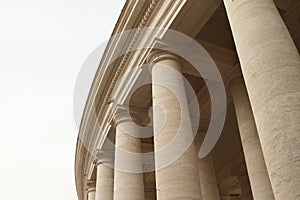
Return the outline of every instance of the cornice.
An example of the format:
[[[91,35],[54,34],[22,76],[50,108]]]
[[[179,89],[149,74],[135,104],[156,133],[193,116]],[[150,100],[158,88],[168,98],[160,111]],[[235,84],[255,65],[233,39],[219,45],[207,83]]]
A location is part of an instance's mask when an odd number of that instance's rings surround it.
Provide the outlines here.
[[[133,53],[131,52],[136,44],[141,33],[140,31],[137,31],[133,37],[130,43],[127,52],[129,53],[124,54],[120,63],[115,73],[110,85],[108,89],[105,93],[104,101],[102,102],[108,102],[114,88],[122,72],[126,66],[125,64],[128,63],[129,56]],[[150,18],[155,9],[158,4],[158,2],[163,2],[159,0],[152,0],[142,20],[138,26],[138,29],[141,29],[145,27],[150,27],[150,25],[154,28],[157,24],[148,24],[148,21],[150,21]],[[99,114],[103,113],[104,108],[104,104],[100,104]],[[168,3],[169,4],[174,4],[167,1],[164,2],[164,4]],[[162,26],[161,28],[168,28],[163,26]],[[168,13],[168,12],[164,10],[164,12]],[[139,65],[134,65],[137,66]]]
[[[114,44],[110,41],[107,46],[94,80],[87,101],[84,111],[79,131],[79,135],[87,138],[83,140],[88,141],[94,134],[96,121],[97,119],[89,114],[90,110],[94,105],[99,111],[99,117],[103,117],[106,113],[104,103],[108,101],[112,91],[121,73],[128,65],[128,61],[130,57],[131,53],[128,53],[123,56],[116,69],[112,74],[114,75],[110,83],[104,89],[100,97],[102,99],[98,102],[94,102],[96,94],[99,90],[99,86],[103,83],[101,81],[106,71],[102,71],[105,65],[111,57],[110,55],[119,44]],[[179,11],[186,0],[180,1],[170,1],[152,0],[144,14],[140,13],[140,8],[137,4],[142,1],[127,0],[114,30],[113,35],[115,34],[135,27],[134,23],[128,23],[132,20],[133,12],[138,13],[137,15],[143,15],[142,19],[137,27],[140,29],[144,27],[163,27],[167,28],[176,16],[176,12]],[[84,182],[83,175],[88,169],[88,163],[92,162],[92,158],[85,156],[88,154],[87,150],[79,137],[78,138],[75,162],[75,175],[77,192],[80,200],[84,200]],[[141,32],[137,32],[132,38],[129,44],[128,50],[132,49],[138,40]],[[168,17],[160,15],[159,20],[157,17],[157,12],[167,13]],[[159,9],[157,4],[160,4]]]
[[[83,200],[85,195],[85,177],[89,160],[88,156],[88,151],[82,142],[81,137],[78,137],[76,146],[75,165],[75,177],[76,187],[77,193],[79,200]],[[134,23],[130,23],[130,17],[137,7],[137,3],[142,1],[127,0],[122,11],[117,23],[113,31],[112,35],[116,34],[126,29],[126,27],[131,28]],[[89,101],[95,93],[93,89],[98,81],[97,80],[98,77],[96,76],[92,84],[92,87],[89,93],[88,98],[83,114],[81,122],[79,131],[79,135],[83,134],[83,129],[86,125],[86,122],[89,116],[85,114],[89,108],[90,110],[91,104],[90,106]],[[105,57],[111,53],[113,44],[109,42],[106,49],[103,57],[101,60],[102,64],[105,60]],[[100,66],[95,74],[102,74]],[[94,121],[90,122],[94,124]]]
[[[131,51],[123,56],[121,61],[118,65],[114,67],[118,68],[112,73],[114,77],[110,80],[111,82],[110,83],[102,93],[104,95],[101,100],[97,102],[98,116],[101,120],[103,123],[99,126],[105,127],[108,123],[109,125],[109,119],[111,119],[111,115],[114,113],[109,113],[107,116],[107,110],[111,109],[112,106],[105,106],[107,105],[103,102],[109,102],[113,90],[123,70],[124,71],[126,67],[127,69],[133,66],[139,66],[139,64],[140,63],[144,62],[144,60],[140,60],[139,59],[139,63],[133,63],[132,64],[130,59]],[[174,13],[174,9],[171,5],[172,5],[176,6],[177,10],[181,8],[181,4],[185,1],[176,1],[176,4],[172,1],[161,1],[161,4],[170,4],[169,6],[164,6],[160,5],[159,8],[171,9]],[[146,13],[145,16],[150,16],[146,18],[144,18],[144,24],[146,19],[150,20],[151,16],[151,14],[156,12],[154,10],[159,1],[155,0],[153,0],[149,6],[149,8]],[[128,50],[126,51],[130,51],[133,47],[138,39],[134,38],[138,38],[139,32],[137,32],[130,44]],[[150,35],[150,38],[146,38],[145,40],[152,40],[157,37],[155,37]],[[169,19],[164,17],[163,21],[170,23]],[[147,27],[151,26],[152,27],[156,25],[156,24],[151,25],[153,24],[149,23],[151,24],[146,24]],[[100,138],[100,145],[104,141],[103,137],[101,140]],[[162,12],[170,13],[169,9]],[[99,91],[99,85],[95,91]],[[88,99],[88,105],[90,101],[94,99]],[[141,56],[136,56],[139,57],[146,57],[143,55],[139,55]],[[159,24],[167,24],[162,22]],[[140,28],[143,25],[139,25]],[[180,5],[178,2],[182,2],[181,3]],[[174,15],[171,16],[174,18]],[[144,53],[146,52],[142,52],[142,54]],[[82,131],[85,132],[85,130]]]
[[[136,42],[139,32],[136,32],[136,33],[132,38],[129,43],[127,53],[122,56],[121,61],[113,68],[117,68],[110,74],[113,74],[113,76],[110,81],[110,82],[103,92],[102,99],[99,99],[101,103],[97,102],[99,106],[95,106],[95,98],[93,98],[96,94],[99,89],[101,83],[100,79],[102,78],[104,74],[97,71],[94,82],[92,86],[90,94],[87,101],[86,108],[88,108],[84,111],[83,118],[83,124],[82,128],[84,133],[87,126],[88,121],[87,121],[90,116],[90,111],[93,107],[91,106],[97,107],[99,115],[100,115],[104,112],[103,111],[105,104],[101,102],[108,102],[114,87],[121,73],[130,54],[129,50],[133,48],[133,47]],[[144,23],[148,21],[150,16],[157,4],[158,0],[152,0],[145,14],[144,15],[143,19],[138,26],[140,29]],[[105,62],[104,60],[111,56],[104,55],[99,67],[99,69],[103,69],[105,65],[109,61]],[[114,45],[116,46],[118,44],[108,44],[107,49],[106,47],[107,50],[111,49],[115,49],[110,45]],[[113,54],[113,52],[108,52],[109,54]],[[94,124],[94,121],[90,123]]]

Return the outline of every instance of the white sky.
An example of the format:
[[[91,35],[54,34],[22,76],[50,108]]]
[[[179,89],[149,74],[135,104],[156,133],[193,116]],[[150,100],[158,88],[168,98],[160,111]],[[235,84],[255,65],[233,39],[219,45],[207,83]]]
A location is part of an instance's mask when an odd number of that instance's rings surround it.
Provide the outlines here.
[[[74,167],[75,147],[77,135],[73,115],[73,91],[76,78],[81,66],[87,57],[96,47],[109,38],[118,17],[124,4],[125,0],[104,1],[100,0],[0,0],[0,119],[1,128],[0,151],[0,198],[4,200],[18,200],[22,199],[39,200],[73,200],[77,199],[75,188]]]

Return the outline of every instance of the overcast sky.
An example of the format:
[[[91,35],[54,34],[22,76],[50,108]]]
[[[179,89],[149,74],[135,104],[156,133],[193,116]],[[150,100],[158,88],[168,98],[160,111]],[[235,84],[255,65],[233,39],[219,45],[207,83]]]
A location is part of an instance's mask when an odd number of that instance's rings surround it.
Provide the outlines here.
[[[73,113],[73,90],[77,75],[86,58],[96,47],[108,39],[118,18],[125,1],[121,0],[104,1],[100,0],[0,0],[0,96],[0,116],[1,128],[0,151],[0,198],[4,200],[73,200],[77,199],[74,177],[74,161],[77,133],[74,122]]]

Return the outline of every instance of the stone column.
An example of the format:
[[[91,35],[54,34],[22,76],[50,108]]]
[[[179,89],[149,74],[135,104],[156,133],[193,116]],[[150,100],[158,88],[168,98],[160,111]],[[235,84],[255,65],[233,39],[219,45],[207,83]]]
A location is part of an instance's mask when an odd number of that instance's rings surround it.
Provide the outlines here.
[[[202,198],[204,200],[220,200],[219,192],[215,174],[214,168],[211,155],[208,155],[208,156],[202,159],[199,159],[198,164],[199,171],[200,183]]]
[[[250,100],[257,129],[261,144],[275,199],[279,200],[292,199],[297,199],[300,195],[300,178],[299,174],[300,168],[299,150],[300,146],[300,73],[300,56],[284,23],[273,1],[269,0],[224,0],[233,35],[240,61],[242,70]]]
[[[97,162],[96,166],[97,168],[96,190],[95,200],[113,200],[113,194],[114,176],[114,170],[101,162]]]
[[[130,164],[131,166],[138,167],[135,165],[142,165],[142,163],[138,163],[138,161],[134,163],[125,163],[129,161],[120,155],[116,149],[115,158],[114,183],[114,200],[145,200],[144,191],[143,173],[133,173],[121,171],[117,169],[117,166],[126,165]],[[137,153],[141,153],[141,141],[139,137],[140,133],[139,125],[138,127],[135,123],[138,117],[135,113],[129,112],[121,108],[115,117],[116,127],[116,133],[115,144],[117,148],[124,150],[128,152]]]
[[[220,196],[216,177],[213,164],[212,155],[210,154],[205,157],[206,158],[200,159],[198,161],[198,167],[199,173],[200,185],[202,197],[203,200],[220,200]],[[202,133],[198,133],[198,135],[195,141],[195,146],[197,150],[199,150],[203,141],[205,134]]]
[[[152,67],[152,78],[153,82],[152,86],[153,100],[154,138],[154,148],[156,153],[168,144],[172,142],[178,132],[180,124],[182,124],[182,130],[186,133],[188,137],[192,136],[192,129],[187,101],[186,96],[180,61],[176,56],[160,51],[155,51],[150,54],[149,61],[155,64]],[[157,200],[179,199],[186,200],[191,199],[196,200],[200,200],[201,196],[198,171],[197,166],[198,158],[193,144],[188,147],[184,154],[172,163],[156,171]],[[179,149],[175,146],[173,151],[166,154],[165,157],[174,157],[174,153]],[[155,160],[156,167],[160,164],[160,162],[156,155]],[[165,84],[173,88],[171,92]],[[181,114],[185,115],[184,119],[181,119]],[[180,98],[182,102],[178,102]]]
[[[245,174],[240,174],[238,177],[238,178],[240,185],[242,193],[241,198],[243,200],[253,200],[252,193],[251,191],[249,179],[247,173],[243,173]]]
[[[242,194],[241,195],[241,200],[253,200],[253,198],[252,193],[248,176],[246,167],[243,165],[238,165],[234,170],[232,174],[233,175],[237,176],[240,186]]]
[[[212,159],[210,155],[208,155],[208,156],[202,159],[199,159],[198,164],[199,171],[200,183],[202,198],[204,200],[220,200],[220,198],[218,186],[214,168],[212,161]]]
[[[239,130],[244,153],[245,160],[248,172],[253,195],[255,200],[274,200],[274,197],[268,174],[265,163],[259,139],[257,133],[256,127],[253,116],[252,111],[245,86],[242,77],[236,77],[230,84],[230,92],[232,96],[236,114],[237,118],[238,126]]]
[[[87,196],[87,200],[95,200],[96,184],[94,180],[88,180],[86,186]]]
[[[145,200],[155,200],[156,198],[156,193],[155,176],[155,171],[150,171],[152,172],[148,172],[144,173],[144,176]],[[151,152],[155,151],[154,150],[153,147],[153,143],[143,143],[142,148],[144,153]],[[152,162],[155,163],[154,158],[153,156]]]

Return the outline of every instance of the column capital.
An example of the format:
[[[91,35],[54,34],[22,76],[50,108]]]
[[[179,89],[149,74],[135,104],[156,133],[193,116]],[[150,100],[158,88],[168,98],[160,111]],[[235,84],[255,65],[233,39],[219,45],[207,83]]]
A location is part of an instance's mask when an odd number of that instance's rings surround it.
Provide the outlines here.
[[[97,149],[97,151],[96,155],[97,159],[94,161],[95,167],[98,167],[98,165],[103,164],[110,166],[113,166],[114,164],[115,151],[114,146],[108,146],[108,148],[102,147],[101,149]]]
[[[127,106],[118,106],[117,110],[113,118],[114,118],[115,125],[117,125],[124,122],[133,122],[138,124],[141,123],[142,119],[141,120],[140,113],[138,111]]]
[[[178,56],[170,52],[164,50],[160,50],[157,49],[153,50],[152,50],[148,56],[147,61],[147,63],[151,64],[151,63],[155,64],[153,63],[158,63],[159,61],[166,60],[174,60],[180,63],[182,62],[182,59]]]
[[[89,192],[87,193],[92,192],[96,190],[96,181],[94,180],[87,180],[86,185],[86,191]]]
[[[93,163],[95,166],[96,167],[99,165],[103,163],[103,162],[97,159],[96,158],[93,162]],[[98,154],[100,150],[97,150],[97,156]]]

